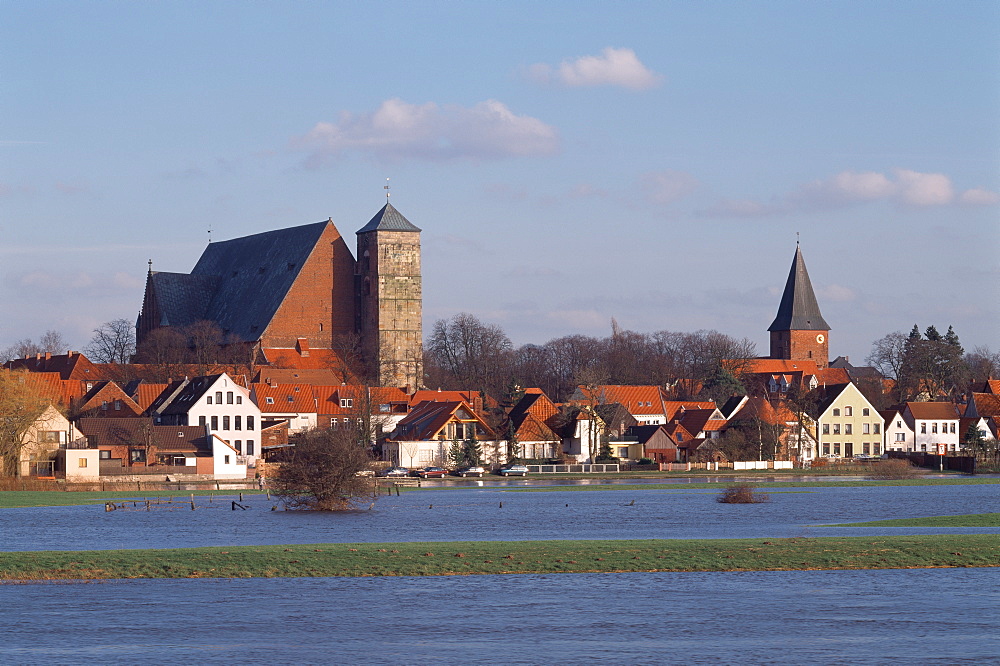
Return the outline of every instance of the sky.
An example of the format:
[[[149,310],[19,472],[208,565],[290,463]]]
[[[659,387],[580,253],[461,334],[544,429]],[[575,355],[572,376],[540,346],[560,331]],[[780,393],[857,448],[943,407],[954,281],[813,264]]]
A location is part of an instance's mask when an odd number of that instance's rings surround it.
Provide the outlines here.
[[[190,272],[207,243],[331,218],[353,248],[354,235],[384,204],[388,177],[392,204],[423,231],[424,327],[463,311],[501,327],[518,346],[572,334],[609,335],[612,321],[638,332],[714,330],[755,341],[762,356],[798,239],[830,333],[830,352],[860,365],[875,340],[893,331],[953,325],[966,349],[1000,346],[1000,3],[993,2],[458,2],[178,2],[25,2],[0,5],[0,348],[57,329],[74,349],[83,348],[101,322],[138,316],[149,259],[155,271]]]

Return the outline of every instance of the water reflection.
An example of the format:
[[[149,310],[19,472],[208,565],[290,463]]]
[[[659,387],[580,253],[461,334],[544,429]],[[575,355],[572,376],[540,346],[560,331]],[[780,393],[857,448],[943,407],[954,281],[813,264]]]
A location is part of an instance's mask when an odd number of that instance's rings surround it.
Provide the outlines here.
[[[1000,642],[994,623],[1000,612],[995,570],[987,569],[647,574],[580,574],[360,579],[279,579],[119,581],[85,585],[0,585],[0,602],[7,608],[0,657],[2,663],[175,663],[464,663],[555,664],[587,662],[634,663],[996,663]],[[238,600],[248,613],[220,615],[218,601]]]

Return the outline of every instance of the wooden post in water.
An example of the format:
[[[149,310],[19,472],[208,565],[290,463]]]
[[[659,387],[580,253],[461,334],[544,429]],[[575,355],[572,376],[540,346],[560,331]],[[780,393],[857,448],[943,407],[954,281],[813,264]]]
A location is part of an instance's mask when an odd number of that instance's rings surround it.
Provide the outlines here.
[[[193,492],[190,496],[191,511],[196,509]]]

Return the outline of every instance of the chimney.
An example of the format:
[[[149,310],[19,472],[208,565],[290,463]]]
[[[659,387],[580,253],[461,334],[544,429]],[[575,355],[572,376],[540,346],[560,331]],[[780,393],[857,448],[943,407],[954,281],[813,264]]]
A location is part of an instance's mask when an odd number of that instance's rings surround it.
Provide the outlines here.
[[[51,352],[45,352],[45,360],[50,360],[52,355]]]

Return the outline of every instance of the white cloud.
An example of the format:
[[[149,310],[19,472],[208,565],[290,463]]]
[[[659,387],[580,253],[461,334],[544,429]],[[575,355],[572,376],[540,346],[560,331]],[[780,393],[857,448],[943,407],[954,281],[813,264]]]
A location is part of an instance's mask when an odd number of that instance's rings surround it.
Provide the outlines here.
[[[769,204],[751,199],[721,201],[704,212],[712,216],[756,217],[795,213],[811,210],[837,208],[863,202],[887,201],[906,206],[924,207],[946,205],[957,201],[950,177],[939,173],[923,173],[896,167],[889,175],[877,172],[859,172],[845,171],[828,178],[807,183],[786,194],[774,198]],[[967,190],[957,199],[962,203],[985,205],[1000,202],[1000,196],[985,190]]]
[[[664,77],[643,65],[632,49],[607,47],[597,56],[584,56],[571,60],[565,60],[556,68],[544,63],[532,64],[527,71],[528,78],[544,84],[553,82],[570,87],[616,86],[637,90],[649,89],[661,84]]]
[[[667,205],[684,197],[696,190],[700,182],[690,174],[682,171],[666,170],[666,171],[647,173],[640,178],[640,186],[647,200],[658,205]]]
[[[968,205],[992,205],[1000,203],[1000,195],[994,192],[980,188],[968,189],[960,195],[959,199],[960,203]]]
[[[951,203],[954,198],[954,191],[950,179],[942,174],[930,174],[901,169],[895,169],[899,191],[898,196],[901,201],[907,204],[917,206],[926,206],[941,205]]]
[[[559,150],[558,131],[540,120],[529,116],[515,114],[498,100],[487,100],[469,108],[453,105],[439,106],[430,102],[420,105],[410,104],[397,98],[384,101],[375,112],[355,115],[344,111],[337,122],[318,122],[308,134],[292,139],[293,148],[311,152],[306,165],[316,166],[327,159],[350,151],[368,153],[387,159],[413,158],[437,160],[460,158],[483,159],[498,159],[507,157],[552,155]]]

